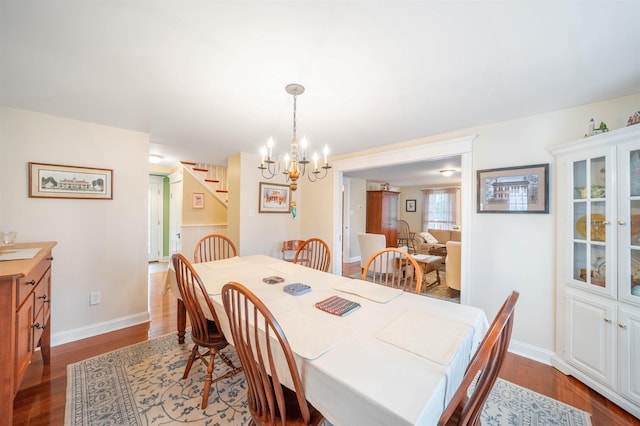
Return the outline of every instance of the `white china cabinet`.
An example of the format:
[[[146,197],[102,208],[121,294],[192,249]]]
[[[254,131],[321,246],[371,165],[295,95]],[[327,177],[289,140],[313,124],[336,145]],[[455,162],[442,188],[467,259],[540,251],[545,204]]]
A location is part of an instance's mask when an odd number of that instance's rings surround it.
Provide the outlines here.
[[[556,156],[557,196],[557,271],[557,349],[553,364],[560,370],[575,377],[640,418],[640,124],[552,147],[551,151]]]

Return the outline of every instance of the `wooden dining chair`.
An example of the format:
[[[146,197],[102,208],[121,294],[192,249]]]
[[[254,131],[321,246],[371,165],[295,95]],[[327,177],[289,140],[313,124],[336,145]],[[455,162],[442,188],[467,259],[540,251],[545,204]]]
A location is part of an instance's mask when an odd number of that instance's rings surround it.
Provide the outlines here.
[[[247,386],[248,405],[254,424],[261,425],[320,425],[325,418],[306,400],[305,393],[294,356],[287,339],[277,321],[261,300],[242,284],[231,282],[224,285],[222,292],[223,304],[228,317],[234,345],[243,367]],[[286,365],[289,373],[278,370],[278,365]],[[282,382],[293,384],[293,390],[288,389]],[[275,358],[273,354],[281,354],[285,359]],[[287,380],[283,380],[288,373]]]
[[[400,247],[404,246],[408,247],[410,253],[415,251],[415,246],[414,241],[415,233],[410,231],[410,227],[407,221],[402,220],[398,220],[397,224],[398,226],[398,246]]]
[[[304,240],[286,240],[282,242],[281,249],[282,259],[289,262],[293,262],[298,248],[304,243]]]
[[[211,384],[234,375],[242,370],[238,368],[220,351],[229,344],[218,327],[219,322],[211,300],[200,278],[186,258],[180,254],[173,254],[172,259],[179,291],[187,312],[191,326],[191,334],[194,345],[183,375],[183,379],[187,378],[193,363],[197,359],[201,360],[207,368],[201,406],[202,410],[207,407]],[[231,368],[226,373],[213,379],[214,362],[216,354]],[[201,353],[199,348],[206,348],[206,352]]]
[[[194,251],[194,262],[197,263],[225,259],[237,256],[237,251],[233,242],[225,236],[218,234],[210,234],[199,240]]]
[[[312,238],[307,240],[300,246],[298,248],[294,257],[294,263],[318,270],[328,272],[330,264],[331,256],[329,246],[322,240],[318,238]]]
[[[419,294],[422,286],[422,270],[414,258],[406,251],[390,247],[378,251],[371,256],[366,262],[362,272],[362,280],[369,281],[379,284]]]
[[[470,362],[459,387],[442,414],[438,422],[438,426],[445,426],[480,425],[480,415],[492,388],[497,378],[507,352],[511,336],[514,317],[514,308],[519,296],[519,292],[513,291],[503,304]],[[469,393],[469,386],[475,381],[475,388]]]

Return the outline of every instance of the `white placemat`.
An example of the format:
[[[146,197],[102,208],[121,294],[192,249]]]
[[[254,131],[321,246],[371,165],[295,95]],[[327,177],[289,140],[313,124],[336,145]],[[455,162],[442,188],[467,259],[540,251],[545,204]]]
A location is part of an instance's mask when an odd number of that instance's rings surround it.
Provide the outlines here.
[[[18,260],[31,259],[37,255],[41,248],[33,248],[13,249],[9,247],[4,247],[6,248],[0,249],[0,261]]]
[[[342,342],[351,337],[353,333],[349,328],[340,324],[341,317],[329,317],[318,309],[317,313],[303,312],[295,310],[277,316],[277,320],[281,327],[293,351],[301,357],[312,360],[331,350]]]
[[[472,332],[472,327],[464,323],[430,314],[423,311],[409,310],[396,319],[376,334],[376,338],[425,358],[444,365],[448,365],[464,341]]]
[[[386,303],[394,299],[404,292],[400,289],[396,289],[377,284],[355,279],[347,279],[334,286],[334,289],[345,293],[354,294],[379,303]]]

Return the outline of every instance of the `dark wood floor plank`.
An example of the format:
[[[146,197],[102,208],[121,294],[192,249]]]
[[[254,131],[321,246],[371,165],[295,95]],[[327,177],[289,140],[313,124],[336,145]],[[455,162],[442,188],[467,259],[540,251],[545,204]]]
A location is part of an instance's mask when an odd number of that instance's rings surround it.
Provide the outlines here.
[[[51,364],[45,367],[37,353],[30,365],[14,402],[14,426],[55,425],[63,425],[66,400],[66,369],[67,365],[81,360],[160,336],[175,332],[176,316],[176,298],[169,293],[163,294],[164,273],[154,273],[149,275],[149,299],[151,324],[144,324],[62,345],[51,348]],[[625,425],[640,426],[639,420],[572,377],[564,375],[552,367],[509,353],[500,374],[502,378],[591,413],[593,426]],[[343,275],[349,275],[360,271],[360,263],[344,264]]]

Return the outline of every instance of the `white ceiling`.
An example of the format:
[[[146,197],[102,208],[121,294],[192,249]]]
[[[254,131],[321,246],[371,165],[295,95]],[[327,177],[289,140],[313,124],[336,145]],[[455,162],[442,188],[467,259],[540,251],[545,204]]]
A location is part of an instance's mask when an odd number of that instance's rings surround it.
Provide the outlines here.
[[[458,155],[454,157],[443,158],[426,161],[416,162],[409,162],[405,164],[365,169],[356,171],[351,171],[343,173],[345,177],[357,178],[380,183],[388,183],[394,186],[400,187],[407,186],[444,187],[448,186],[459,185],[461,181],[461,159]],[[446,169],[454,171],[451,176],[444,176],[439,172]]]
[[[275,1],[55,1],[0,1],[0,101],[1,105],[150,133],[152,151],[171,159],[225,165],[227,157],[239,151],[257,152],[270,135],[276,140],[275,152],[285,151],[292,137],[292,97],[284,91],[286,83],[302,83],[307,91],[298,98],[298,136],[307,135],[312,149],[328,144],[333,156],[458,129],[550,111],[640,92],[640,1]]]

